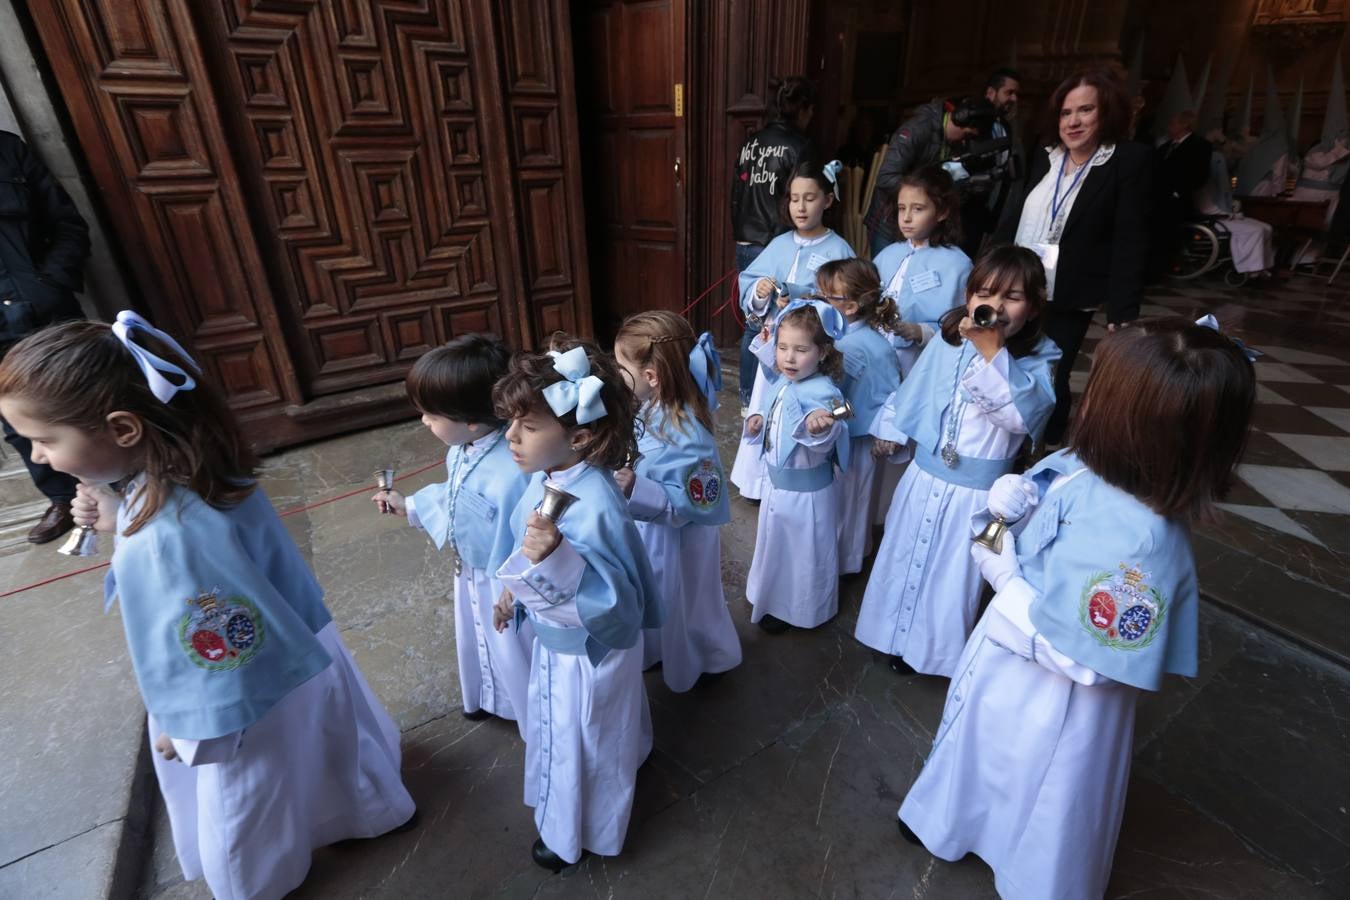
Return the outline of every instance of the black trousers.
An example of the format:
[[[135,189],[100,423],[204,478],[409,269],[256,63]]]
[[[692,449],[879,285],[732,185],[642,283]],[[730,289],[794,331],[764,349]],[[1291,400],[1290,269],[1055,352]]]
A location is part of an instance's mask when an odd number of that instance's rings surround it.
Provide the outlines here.
[[[75,498],[77,480],[71,476],[57,471],[47,465],[33,462],[31,455],[31,442],[26,438],[16,433],[6,421],[0,418],[0,426],[3,426],[4,439],[18,452],[29,472],[31,479],[38,490],[54,503],[68,503]]]
[[[1055,376],[1055,388],[1056,404],[1045,431],[1044,442],[1049,445],[1062,443],[1070,417],[1072,398],[1070,386],[1070,375],[1095,311],[1091,309],[1081,310],[1065,308],[1052,303],[1048,306],[1044,332],[1061,350],[1062,356],[1057,365]]]

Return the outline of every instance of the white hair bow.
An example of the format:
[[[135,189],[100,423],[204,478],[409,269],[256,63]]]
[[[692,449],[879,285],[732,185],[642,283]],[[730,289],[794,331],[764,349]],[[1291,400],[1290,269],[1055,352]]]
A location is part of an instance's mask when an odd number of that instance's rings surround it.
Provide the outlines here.
[[[547,386],[542,393],[554,415],[560,417],[576,409],[576,421],[580,425],[589,423],[605,416],[607,412],[600,395],[604,385],[604,381],[590,373],[590,363],[584,347],[577,346],[563,353],[549,351],[555,370],[564,376],[564,380]]]
[[[150,390],[160,402],[167,404],[178,391],[190,391],[197,386],[192,375],[178,366],[157,356],[134,341],[133,334],[137,330],[147,332],[170,347],[184,359],[198,376],[201,372],[200,368],[185,350],[170,336],[133,311],[120,311],[111,327],[113,333],[132,355],[145,376]],[[176,384],[165,377],[165,373],[181,377],[182,383]]]

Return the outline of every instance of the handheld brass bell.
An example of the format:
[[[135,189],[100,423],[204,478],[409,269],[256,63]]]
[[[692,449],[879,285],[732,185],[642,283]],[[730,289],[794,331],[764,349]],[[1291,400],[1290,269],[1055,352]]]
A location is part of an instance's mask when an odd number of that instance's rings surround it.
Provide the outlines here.
[[[549,482],[544,483],[544,496],[537,508],[537,512],[542,516],[555,524],[559,522],[569,507],[578,500],[576,496]]]
[[[375,471],[374,476],[379,490],[384,491],[391,490],[395,482],[395,470],[391,469],[384,469]],[[389,514],[393,511],[391,506],[386,501],[379,501],[379,507],[382,514]]]
[[[984,328],[990,328],[996,325],[998,321],[998,313],[993,306],[985,304],[978,305],[972,315],[972,321],[977,327]]]
[[[73,531],[58,551],[61,555],[73,557],[91,557],[98,554],[98,548],[97,533],[92,525],[84,525]]]
[[[982,546],[996,554],[1002,554],[1004,536],[1008,530],[1008,526],[1004,517],[996,515],[972,541],[975,544]]]
[[[845,399],[841,398],[838,405],[830,410],[831,416],[837,420],[846,420],[853,417],[854,411],[850,403]]]

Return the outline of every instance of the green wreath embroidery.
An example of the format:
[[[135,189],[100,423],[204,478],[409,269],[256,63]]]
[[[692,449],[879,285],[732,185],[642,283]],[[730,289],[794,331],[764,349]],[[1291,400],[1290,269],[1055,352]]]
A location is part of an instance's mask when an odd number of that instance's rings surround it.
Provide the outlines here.
[[[257,655],[266,637],[265,623],[256,606],[244,596],[236,595],[223,599],[215,592],[207,592],[187,601],[191,609],[183,615],[178,626],[179,643],[190,660],[199,667],[211,671],[229,671],[245,665]]]
[[[1148,647],[1160,632],[1167,613],[1167,603],[1160,593],[1150,585],[1145,588],[1156,606],[1156,610],[1141,636],[1133,639],[1121,636],[1116,628],[1124,611],[1118,609],[1109,628],[1100,628],[1091,619],[1090,609],[1093,596],[1101,586],[1116,587],[1111,572],[1099,572],[1088,578],[1080,596],[1079,618],[1083,628],[1100,644],[1113,649],[1135,651]],[[1108,590],[1114,604],[1119,602],[1115,592]]]

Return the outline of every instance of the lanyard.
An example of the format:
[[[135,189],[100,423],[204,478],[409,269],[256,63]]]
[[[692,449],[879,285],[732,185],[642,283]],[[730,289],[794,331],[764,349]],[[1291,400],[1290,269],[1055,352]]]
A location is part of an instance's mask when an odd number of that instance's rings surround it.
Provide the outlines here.
[[[1066,149],[1061,161],[1060,173],[1055,182],[1051,209],[1052,217],[1051,222],[1053,231],[1062,231],[1062,227],[1057,229],[1054,227],[1058,221],[1061,209],[1068,201],[1090,164],[1090,159],[1078,170],[1064,196],[1062,202],[1059,193],[1060,184],[1064,176],[1070,152]]]

